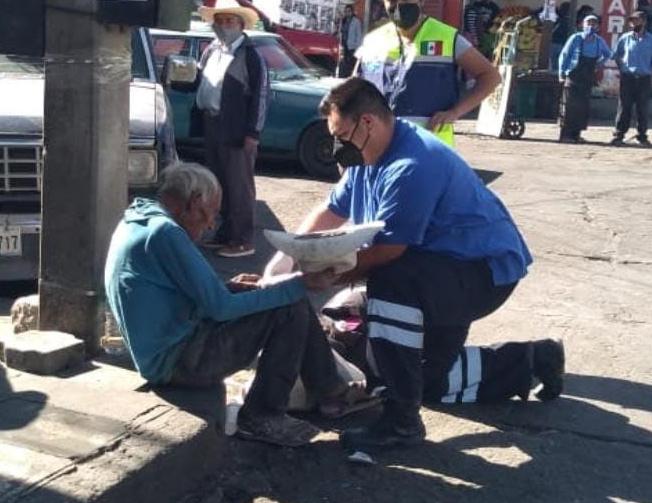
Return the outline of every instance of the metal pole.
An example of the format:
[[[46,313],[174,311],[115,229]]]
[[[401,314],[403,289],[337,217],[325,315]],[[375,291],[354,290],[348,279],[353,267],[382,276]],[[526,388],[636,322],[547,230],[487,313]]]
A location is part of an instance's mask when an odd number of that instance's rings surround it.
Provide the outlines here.
[[[102,25],[95,20],[96,0],[46,0],[46,46],[44,126],[45,162],[42,195],[42,210],[41,259],[39,280],[40,310],[39,329],[44,330],[58,330],[74,334],[85,341],[88,353],[92,354],[98,350],[104,323],[103,269],[110,236],[126,204],[127,194],[127,158],[129,119],[129,86],[131,74],[131,31],[122,27]]]
[[[364,4],[364,8],[363,31],[363,35],[367,34],[369,30],[371,14],[371,0],[365,0]]]

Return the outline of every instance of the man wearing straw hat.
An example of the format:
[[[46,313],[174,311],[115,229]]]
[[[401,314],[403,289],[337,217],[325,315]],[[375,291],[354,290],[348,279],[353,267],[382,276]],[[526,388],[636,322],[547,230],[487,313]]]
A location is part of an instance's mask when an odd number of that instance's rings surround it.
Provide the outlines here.
[[[221,228],[213,239],[205,245],[216,249],[218,255],[224,257],[239,257],[253,254],[255,192],[254,171],[259,139],[266,117],[269,92],[269,83],[267,69],[264,62],[243,30],[252,28],[259,18],[253,9],[240,6],[236,0],[214,0],[213,4],[200,7],[199,12],[204,20],[212,24],[216,35],[215,41],[208,46],[202,55],[199,65],[201,73],[196,100],[197,107],[203,112],[207,161],[224,190],[221,212]]]

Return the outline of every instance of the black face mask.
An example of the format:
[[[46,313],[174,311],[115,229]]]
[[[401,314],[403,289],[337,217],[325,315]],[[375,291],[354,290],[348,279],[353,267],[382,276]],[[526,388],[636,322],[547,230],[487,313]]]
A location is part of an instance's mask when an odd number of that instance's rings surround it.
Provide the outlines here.
[[[408,29],[414,26],[417,22],[421,13],[419,5],[414,3],[401,3],[390,8],[388,12],[390,18],[400,29]]]
[[[637,33],[642,33],[645,29],[645,25],[635,25],[634,27],[633,25],[633,30]]]
[[[349,137],[349,140],[342,140],[336,136],[334,139],[334,145],[333,156],[337,163],[343,168],[347,168],[364,164],[364,160],[362,152],[368,141],[370,136],[369,133],[363,145],[360,149],[354,144],[350,140],[354,136],[359,124],[359,120]]]

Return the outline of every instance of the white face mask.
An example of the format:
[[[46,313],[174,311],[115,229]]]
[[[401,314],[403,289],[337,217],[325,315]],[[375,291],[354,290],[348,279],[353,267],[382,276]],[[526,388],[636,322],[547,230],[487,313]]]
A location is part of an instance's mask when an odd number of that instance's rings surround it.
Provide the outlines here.
[[[239,38],[242,33],[241,29],[233,28],[225,28],[218,25],[213,25],[213,29],[218,39],[223,43],[229,45]]]

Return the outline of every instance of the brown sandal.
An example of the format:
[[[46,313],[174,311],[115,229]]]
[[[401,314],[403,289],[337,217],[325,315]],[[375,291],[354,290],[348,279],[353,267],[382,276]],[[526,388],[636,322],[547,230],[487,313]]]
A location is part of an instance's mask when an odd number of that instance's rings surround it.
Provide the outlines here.
[[[382,402],[382,398],[370,395],[365,391],[364,387],[356,383],[350,383],[343,392],[334,397],[326,399],[319,404],[319,410],[322,415],[327,418],[334,419],[341,418],[350,414],[376,406]]]

